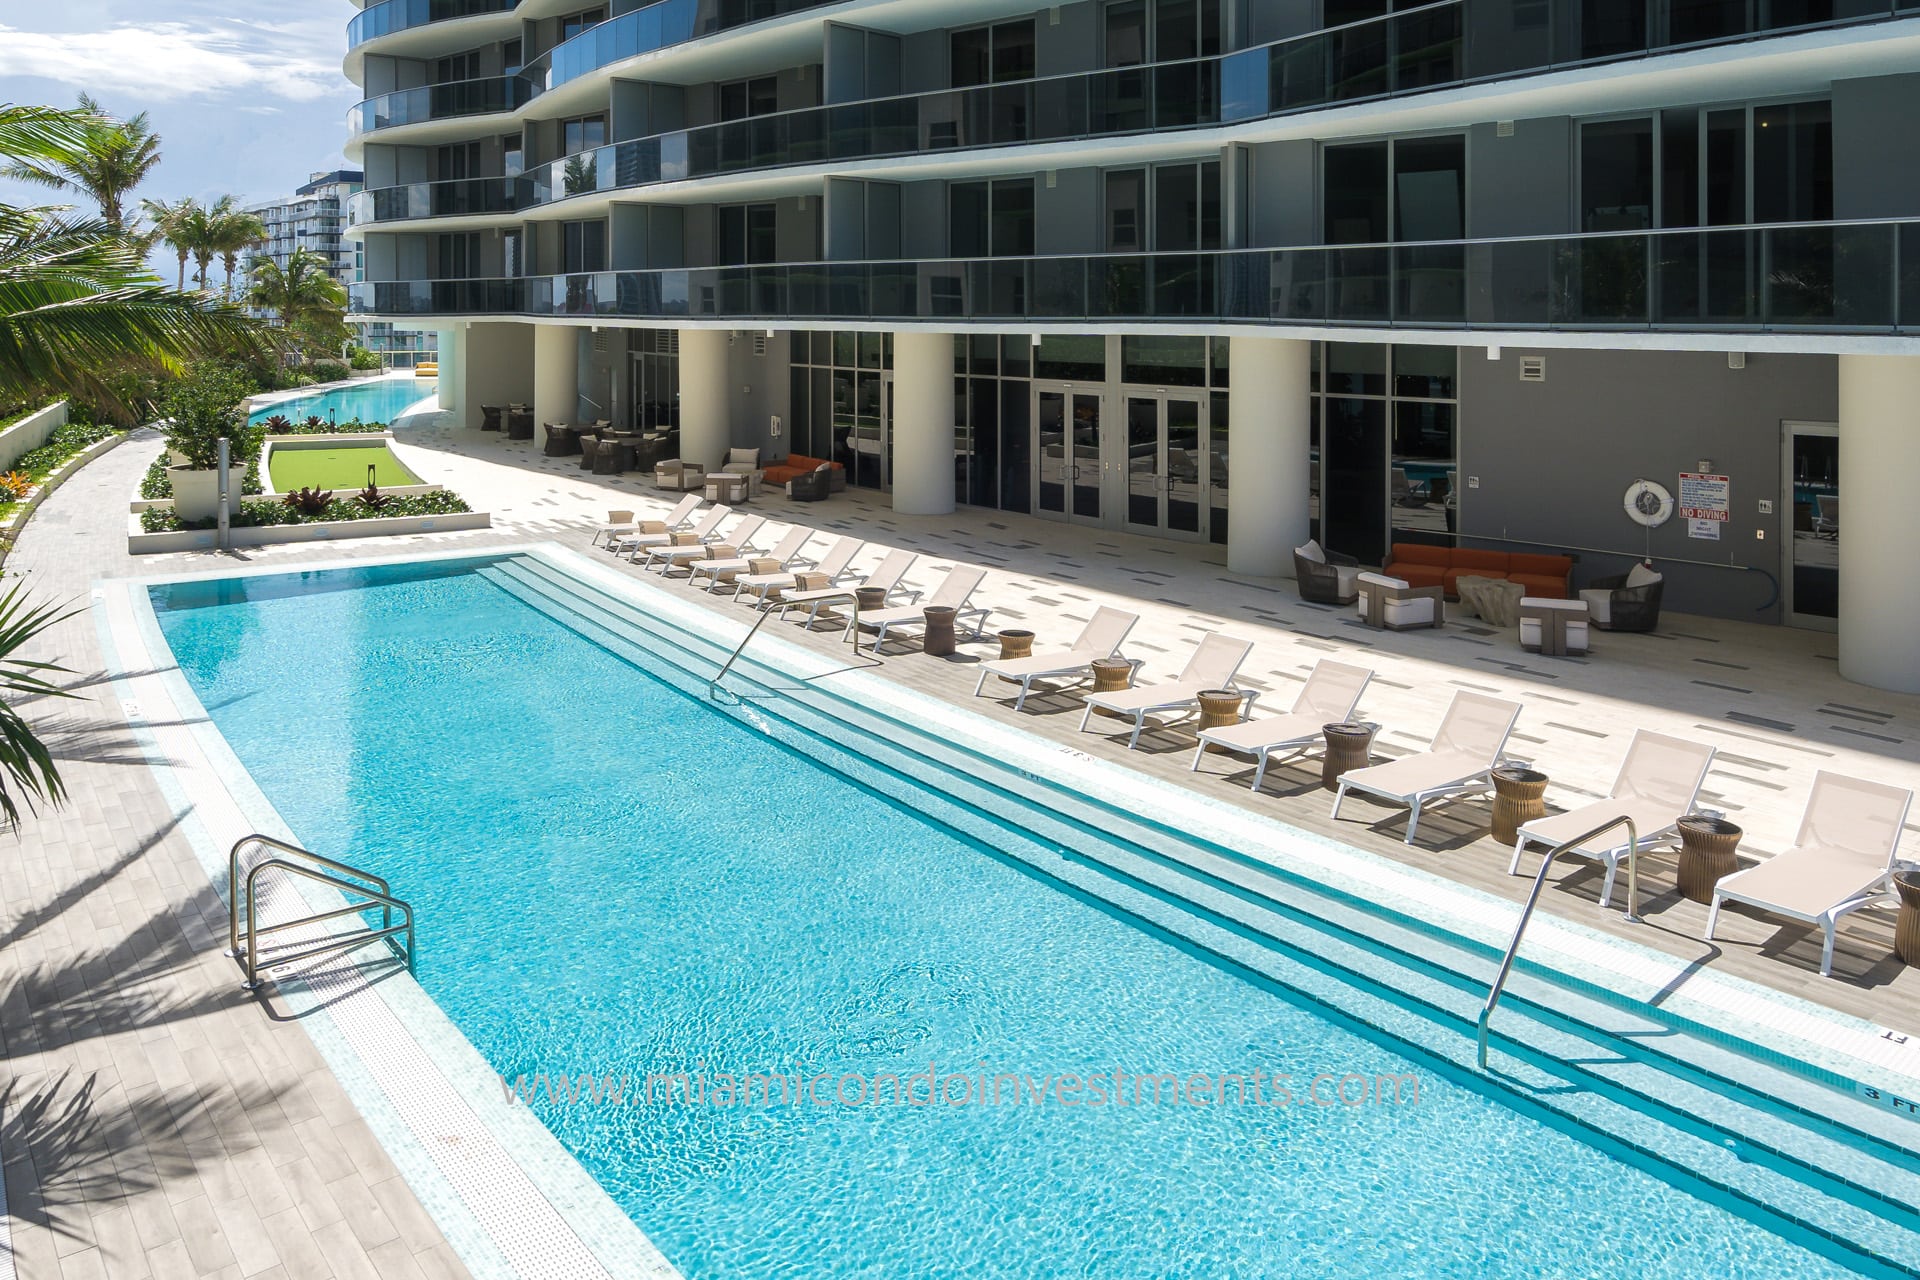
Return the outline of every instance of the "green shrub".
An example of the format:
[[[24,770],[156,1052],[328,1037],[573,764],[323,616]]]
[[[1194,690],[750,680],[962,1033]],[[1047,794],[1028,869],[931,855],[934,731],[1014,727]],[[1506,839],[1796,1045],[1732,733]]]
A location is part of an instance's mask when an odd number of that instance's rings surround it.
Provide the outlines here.
[[[384,363],[379,355],[364,348],[355,347],[349,354],[349,363],[354,371],[369,371],[381,369]]]
[[[265,433],[249,424],[242,403],[251,393],[250,383],[235,371],[215,365],[201,366],[173,386],[168,393],[162,409],[169,422],[167,444],[185,458],[188,466],[201,470],[214,469],[218,461],[218,440],[224,436],[229,442],[232,459],[256,458]]]
[[[350,377],[352,370],[347,362],[338,360],[316,360],[310,362],[303,368],[317,382],[329,382],[345,380]]]
[[[387,506],[378,511],[368,510],[354,498],[335,497],[317,514],[295,511],[283,501],[244,502],[240,512],[232,521],[232,527],[280,526],[391,517],[443,515],[469,512],[472,508],[456,495],[445,490],[421,495],[392,498]],[[142,513],[142,527],[145,532],[165,532],[183,529],[204,530],[217,527],[217,518],[182,524],[170,508],[156,508]]]

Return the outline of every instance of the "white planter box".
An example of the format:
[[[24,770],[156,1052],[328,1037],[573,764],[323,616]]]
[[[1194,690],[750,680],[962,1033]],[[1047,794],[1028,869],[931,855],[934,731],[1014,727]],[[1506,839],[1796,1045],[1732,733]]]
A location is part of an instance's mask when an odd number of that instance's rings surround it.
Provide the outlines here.
[[[174,505],[182,521],[189,522],[216,518],[218,506],[218,472],[213,470],[198,470],[177,466],[168,468],[173,487]],[[230,517],[239,513],[242,496],[244,466],[232,466],[229,473],[228,511]]]
[[[254,547],[284,543],[298,543],[490,528],[490,515],[484,511],[441,515],[409,516],[309,524],[234,528],[230,531],[233,547]],[[131,555],[213,549],[218,536],[215,530],[176,531],[148,534],[139,531],[139,516],[135,513],[127,543]]]

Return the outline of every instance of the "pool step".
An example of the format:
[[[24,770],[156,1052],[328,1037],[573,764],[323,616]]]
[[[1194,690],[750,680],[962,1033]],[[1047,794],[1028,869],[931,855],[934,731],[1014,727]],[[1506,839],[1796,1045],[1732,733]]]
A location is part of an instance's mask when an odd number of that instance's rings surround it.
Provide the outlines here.
[[[875,750],[881,764],[940,785],[959,805],[938,817],[1090,900],[1329,1012],[1405,1053],[1699,1193],[1724,1200],[1774,1229],[1797,1226],[1825,1241],[1824,1252],[1871,1274],[1920,1272],[1920,1178],[1911,1148],[1875,1137],[1871,1125],[1886,1119],[1826,1087],[1674,1029],[1652,1015],[1597,1000],[1519,971],[1495,1021],[1495,1077],[1474,1069],[1473,1025],[1495,961],[1485,948],[1450,942],[1232,858],[1174,845],[1148,828],[1094,830],[1028,798],[1019,778],[994,776],[976,760],[963,769],[947,758],[934,779],[926,765],[947,744],[920,742]],[[704,692],[706,676],[682,649],[691,639],[661,619],[536,562],[522,559],[488,569],[488,576],[607,647],[690,691]],[[833,753],[855,768],[853,753],[830,745],[840,725],[901,737],[900,725],[817,688],[783,704],[779,712],[813,734],[810,754]],[[740,675],[791,689],[791,680],[747,662]],[[1010,800],[1021,808],[1018,825],[986,816],[1008,813]],[[723,655],[719,644],[701,642],[714,666]]]

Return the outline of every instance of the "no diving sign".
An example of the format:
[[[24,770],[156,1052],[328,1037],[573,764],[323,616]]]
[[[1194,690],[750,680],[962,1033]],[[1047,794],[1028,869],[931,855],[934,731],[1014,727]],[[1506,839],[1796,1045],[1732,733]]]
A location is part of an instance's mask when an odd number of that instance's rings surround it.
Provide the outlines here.
[[[1679,491],[1676,514],[1687,521],[1689,538],[1719,540],[1720,525],[1730,520],[1730,477],[1726,475],[1684,472],[1679,474]]]

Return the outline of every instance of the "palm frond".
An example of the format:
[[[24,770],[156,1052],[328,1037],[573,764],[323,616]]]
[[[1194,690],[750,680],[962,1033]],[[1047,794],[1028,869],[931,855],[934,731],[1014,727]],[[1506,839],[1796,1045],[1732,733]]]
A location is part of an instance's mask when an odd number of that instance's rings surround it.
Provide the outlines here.
[[[66,788],[51,754],[15,706],[0,702],[0,821],[16,827],[22,817],[22,804],[28,813],[37,813],[39,802],[57,805],[66,800]],[[76,615],[80,610],[30,603],[23,582],[0,596],[0,695],[10,700],[29,697],[71,698],[75,695],[51,683],[46,676],[68,673],[68,669],[51,663],[16,657],[17,652],[47,629]]]

